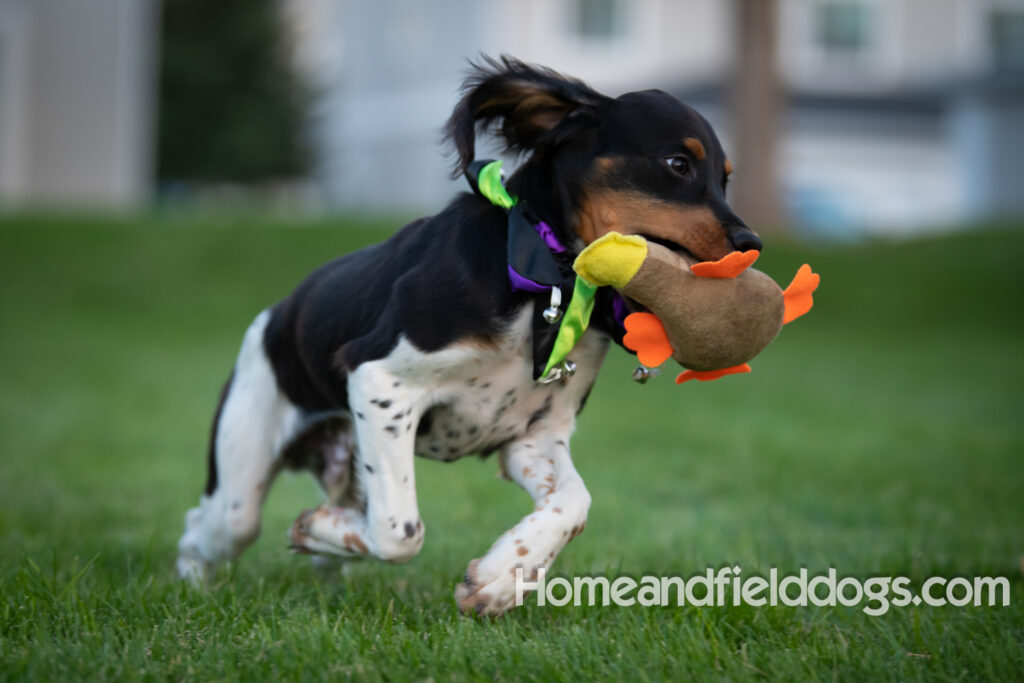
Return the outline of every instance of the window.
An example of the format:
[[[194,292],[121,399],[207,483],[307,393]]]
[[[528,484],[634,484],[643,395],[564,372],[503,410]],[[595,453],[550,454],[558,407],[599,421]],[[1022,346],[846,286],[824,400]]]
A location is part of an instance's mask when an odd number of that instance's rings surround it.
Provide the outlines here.
[[[828,52],[854,55],[863,51],[870,46],[872,23],[871,9],[863,2],[828,0],[819,4],[816,19],[816,42]]]
[[[622,4],[620,0],[577,0],[576,13],[576,25],[577,33],[584,39],[610,40],[621,36],[623,32],[622,13]]]
[[[990,17],[990,37],[994,68],[996,72],[1008,73],[1012,72],[1019,73],[1024,72],[1024,11],[1018,10],[999,10],[993,12]]]

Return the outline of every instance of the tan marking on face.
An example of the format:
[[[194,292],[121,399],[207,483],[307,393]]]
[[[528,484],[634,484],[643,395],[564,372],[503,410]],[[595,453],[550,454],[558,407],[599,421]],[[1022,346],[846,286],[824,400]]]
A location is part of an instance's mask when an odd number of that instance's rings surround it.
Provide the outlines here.
[[[727,158],[724,163],[724,171],[726,175],[731,175],[734,169],[732,162]]]
[[[683,143],[694,156],[698,160],[703,160],[706,156],[706,152],[702,143],[697,138],[691,137],[683,139]]]
[[[586,196],[579,211],[578,235],[586,245],[612,231],[624,234],[640,234],[664,239],[680,245],[702,260],[716,261],[734,250],[723,227],[708,208],[703,206],[682,205],[657,199],[635,192],[612,190],[599,190]]]

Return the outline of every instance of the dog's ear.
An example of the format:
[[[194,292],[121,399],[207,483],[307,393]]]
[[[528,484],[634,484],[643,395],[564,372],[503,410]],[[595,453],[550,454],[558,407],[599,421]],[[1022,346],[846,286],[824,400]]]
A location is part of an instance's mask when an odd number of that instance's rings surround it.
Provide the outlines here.
[[[459,177],[474,158],[476,129],[478,124],[484,127],[500,123],[500,130],[507,152],[523,153],[563,141],[593,117],[611,99],[591,89],[581,81],[563,76],[552,70],[528,64],[504,55],[500,60],[484,57],[483,64],[473,65],[470,75],[463,84],[463,96],[446,125],[446,137],[453,145],[458,156],[452,177]]]

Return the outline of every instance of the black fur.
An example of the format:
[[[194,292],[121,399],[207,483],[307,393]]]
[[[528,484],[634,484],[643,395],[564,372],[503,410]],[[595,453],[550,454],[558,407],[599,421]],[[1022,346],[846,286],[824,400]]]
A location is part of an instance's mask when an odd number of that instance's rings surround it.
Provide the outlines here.
[[[485,129],[499,121],[506,151],[517,154],[531,153],[538,149],[555,147],[587,127],[595,125],[603,108],[608,106],[612,99],[593,90],[581,81],[564,76],[552,70],[524,63],[508,57],[498,60],[484,57],[482,65],[474,65],[463,86],[463,96],[447,123],[446,132],[456,151],[458,159],[452,177],[459,177],[474,158],[476,129],[478,125]]]
[[[223,386],[219,397],[209,438],[207,464],[208,468],[207,481],[204,491],[207,496],[211,495],[216,491],[218,483],[218,473],[216,461],[216,438],[223,407],[234,378],[233,371]]]

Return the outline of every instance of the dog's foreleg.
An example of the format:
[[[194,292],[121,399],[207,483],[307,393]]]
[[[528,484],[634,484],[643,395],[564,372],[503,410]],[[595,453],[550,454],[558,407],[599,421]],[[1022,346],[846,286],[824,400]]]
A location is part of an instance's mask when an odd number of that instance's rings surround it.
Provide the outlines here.
[[[393,563],[410,560],[421,548],[425,530],[418,511],[413,461],[416,428],[422,409],[423,392],[413,389],[388,369],[385,360],[363,363],[349,377],[349,405],[355,419],[356,447],[353,471],[360,499],[365,501],[365,510],[324,505],[299,517],[292,529],[292,544],[300,550],[349,556],[370,555]]]
[[[514,606],[516,567],[523,567],[525,578],[535,578],[539,567],[548,567],[569,541],[583,530],[591,500],[584,483],[572,464],[568,443],[571,429],[515,442],[504,449],[501,456],[504,469],[510,478],[524,488],[534,500],[534,510],[495,542],[484,557],[470,562],[463,582],[456,587],[455,596],[459,609],[464,612],[475,611],[480,614],[499,614]]]

